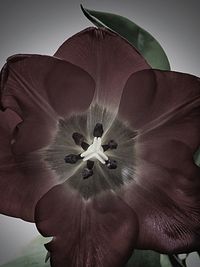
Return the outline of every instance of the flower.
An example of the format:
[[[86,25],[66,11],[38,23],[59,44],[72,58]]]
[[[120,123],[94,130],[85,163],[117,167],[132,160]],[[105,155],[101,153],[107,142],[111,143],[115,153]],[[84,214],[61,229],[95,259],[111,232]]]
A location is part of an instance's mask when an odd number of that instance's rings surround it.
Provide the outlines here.
[[[22,218],[36,223],[38,229],[43,236],[54,237],[46,246],[50,254],[51,265],[55,267],[69,266],[86,267],[121,267],[126,263],[134,248],[150,249],[165,253],[182,253],[197,249],[200,245],[200,170],[193,160],[193,155],[200,145],[200,79],[191,75],[168,71],[152,70],[140,54],[124,39],[109,30],[103,29],[89,28],[72,37],[61,46],[53,57],[36,55],[17,55],[9,58],[1,73],[0,154],[0,191],[1,195],[0,212],[8,215]]]

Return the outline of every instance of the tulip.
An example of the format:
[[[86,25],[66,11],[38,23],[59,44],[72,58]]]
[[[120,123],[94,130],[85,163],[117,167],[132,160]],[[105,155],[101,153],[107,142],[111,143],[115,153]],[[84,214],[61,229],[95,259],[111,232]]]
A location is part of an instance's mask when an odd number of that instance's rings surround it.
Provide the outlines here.
[[[21,218],[27,221],[35,222],[40,233],[46,237],[53,237],[46,247],[50,255],[51,266],[56,267],[121,267],[126,264],[134,249],[149,249],[168,254],[175,254],[193,251],[200,247],[200,169],[195,163],[193,157],[200,145],[200,78],[187,74],[151,69],[140,53],[123,38],[107,29],[87,28],[66,41],[52,57],[41,55],[16,55],[9,58],[1,73],[0,152],[0,212],[7,215]]]

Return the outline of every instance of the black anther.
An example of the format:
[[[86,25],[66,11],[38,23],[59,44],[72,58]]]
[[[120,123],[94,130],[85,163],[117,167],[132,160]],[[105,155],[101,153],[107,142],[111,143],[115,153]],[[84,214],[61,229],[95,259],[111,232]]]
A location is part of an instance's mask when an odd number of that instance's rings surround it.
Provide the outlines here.
[[[102,137],[103,133],[103,125],[101,123],[97,123],[95,126],[93,133],[93,136],[96,137]]]
[[[79,159],[80,161],[81,157],[80,155],[70,154],[66,156],[65,157],[64,159],[66,163],[75,164]]]
[[[87,167],[88,169],[92,169],[94,166],[94,161],[88,160],[87,163]]]
[[[93,170],[88,168],[89,167],[87,167],[83,169],[82,174],[83,179],[86,179],[93,175]]]
[[[110,169],[116,169],[117,167],[117,161],[115,160],[110,160],[110,159],[106,161],[106,166]]]
[[[73,133],[72,137],[75,143],[75,144],[80,146],[86,151],[88,149],[89,145],[90,144],[88,144],[83,140],[85,139],[83,135],[77,132],[76,132],[74,133]]]
[[[76,132],[74,133],[73,133],[72,137],[76,145],[82,146],[81,145],[81,144],[84,140],[84,136],[81,134]]]
[[[108,144],[106,145],[102,145],[103,150],[106,151],[109,149],[117,149],[118,145],[114,140],[110,140]]]
[[[86,151],[90,145],[85,142],[82,142],[81,145],[82,148]]]
[[[113,140],[110,140],[108,144],[109,148],[112,149],[117,149],[118,144]]]
[[[102,145],[103,150],[104,152],[108,150],[110,148],[109,145]]]

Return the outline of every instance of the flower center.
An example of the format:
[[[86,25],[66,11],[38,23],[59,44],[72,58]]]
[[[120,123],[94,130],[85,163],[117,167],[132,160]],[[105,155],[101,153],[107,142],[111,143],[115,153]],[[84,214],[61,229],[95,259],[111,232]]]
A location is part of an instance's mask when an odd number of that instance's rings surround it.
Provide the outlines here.
[[[81,146],[83,150],[86,150],[80,154],[71,154],[67,155],[64,159],[66,163],[70,164],[74,164],[78,162],[82,158],[83,162],[87,162],[87,166],[83,169],[82,174],[83,179],[86,179],[93,175],[93,173],[94,161],[92,160],[98,161],[105,165],[110,169],[115,169],[117,168],[117,164],[116,160],[109,159],[107,155],[104,152],[109,149],[117,149],[117,144],[114,140],[110,140],[107,145],[102,145],[103,126],[101,123],[97,123],[94,128],[93,133],[93,142],[90,146],[86,141],[85,143],[85,138],[82,134],[78,133],[77,132],[73,133],[72,137],[76,145]]]
[[[104,152],[101,142],[102,142],[101,137],[94,137],[94,139],[93,143],[89,146],[87,150],[81,154],[81,156],[83,159],[83,161],[86,161],[91,159],[95,159],[99,160],[102,164],[106,164],[105,163],[108,159],[108,158]]]
[[[73,114],[68,118],[64,118],[58,121],[58,127],[51,144],[41,151],[42,157],[47,165],[59,178],[61,183],[65,182],[69,186],[76,190],[86,199],[87,199],[106,190],[116,190],[124,184],[128,183],[134,179],[135,167],[137,162],[135,140],[137,136],[137,132],[130,128],[128,124],[115,117],[113,120],[113,113],[106,109],[98,105],[93,105],[87,112],[80,114]]]

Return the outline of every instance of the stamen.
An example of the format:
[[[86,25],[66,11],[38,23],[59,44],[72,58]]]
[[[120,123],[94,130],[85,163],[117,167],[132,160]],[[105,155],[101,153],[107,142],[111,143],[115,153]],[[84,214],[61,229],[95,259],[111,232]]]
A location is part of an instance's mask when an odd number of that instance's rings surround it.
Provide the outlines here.
[[[94,167],[94,161],[92,161],[88,160],[87,162],[87,166],[90,170],[91,169]]]
[[[84,150],[86,151],[89,147],[91,145],[87,144],[89,143],[83,142],[82,141],[81,146],[83,149]]]
[[[70,154],[66,156],[65,157],[64,159],[66,163],[74,164],[77,163],[78,160],[82,159],[81,155]]]
[[[108,144],[110,149],[117,149],[118,144],[113,140],[110,140]]]
[[[83,135],[77,132],[76,132],[74,133],[73,133],[72,137],[75,143],[75,144],[80,146],[85,150],[87,150],[89,146],[89,144],[88,144],[84,141],[85,139]]]
[[[103,150],[104,152],[108,150],[109,149],[109,145],[102,145]]]
[[[92,176],[93,174],[93,170],[87,169],[89,168],[84,168],[82,172],[82,175],[83,179],[86,179]]]
[[[84,168],[82,172],[82,175],[83,179],[86,179],[92,176],[93,174],[93,169],[92,171],[94,164],[94,162],[93,161],[89,161],[88,159],[87,163],[87,167]]]
[[[108,144],[106,145],[102,145],[103,149],[104,152],[108,150],[109,149],[117,149],[118,145],[114,140],[110,140]]]
[[[106,161],[106,166],[110,169],[116,169],[117,167],[117,161],[116,160],[112,160],[110,159]]]
[[[97,123],[95,126],[93,133],[93,136],[96,137],[102,137],[104,131],[103,130],[103,125],[101,123]]]
[[[76,145],[82,146],[81,145],[81,144],[84,140],[84,136],[81,134],[76,132],[74,133],[73,133],[72,137]]]

